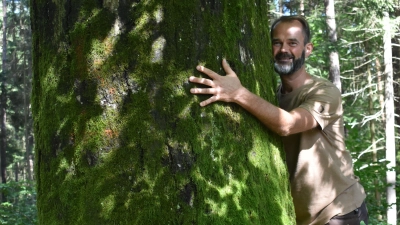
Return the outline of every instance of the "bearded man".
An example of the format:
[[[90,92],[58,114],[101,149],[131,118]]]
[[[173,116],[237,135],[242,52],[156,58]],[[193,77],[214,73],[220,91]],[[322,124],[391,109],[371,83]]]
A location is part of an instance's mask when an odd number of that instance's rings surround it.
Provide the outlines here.
[[[194,77],[188,78],[192,82],[205,85],[210,88],[191,88],[191,94],[212,94],[210,98],[200,103],[201,107],[217,101],[233,102],[241,106],[260,120],[266,127],[282,136],[286,155],[286,161],[290,177],[291,190],[296,214],[296,221],[298,225],[321,225],[325,224],[334,225],[359,225],[361,221],[368,225],[368,215],[364,200],[366,196],[358,177],[354,175],[352,162],[350,154],[345,147],[344,139],[343,114],[340,91],[330,82],[324,79],[315,77],[306,72],[304,59],[312,53],[313,45],[310,41],[311,37],[309,26],[306,20],[299,16],[282,16],[271,25],[271,37],[275,71],[280,75],[281,83],[277,92],[279,107],[275,106],[262,98],[252,93],[242,86],[237,76],[224,59],[222,64],[227,76],[221,76],[211,70],[201,66],[196,68],[212,79],[206,79]]]

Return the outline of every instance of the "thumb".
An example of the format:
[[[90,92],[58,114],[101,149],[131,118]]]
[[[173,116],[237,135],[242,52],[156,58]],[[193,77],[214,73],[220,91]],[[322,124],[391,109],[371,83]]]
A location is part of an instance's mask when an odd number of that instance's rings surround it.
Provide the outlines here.
[[[235,72],[233,71],[226,60],[227,59],[223,59],[222,62],[223,69],[224,69],[227,75],[230,75],[237,76]]]

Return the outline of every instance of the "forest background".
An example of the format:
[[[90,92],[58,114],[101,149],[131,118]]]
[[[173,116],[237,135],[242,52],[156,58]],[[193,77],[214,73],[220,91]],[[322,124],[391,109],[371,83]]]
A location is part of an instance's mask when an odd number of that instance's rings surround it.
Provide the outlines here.
[[[313,54],[307,60],[307,71],[313,75],[330,79],[342,90],[343,103],[345,111],[346,144],[353,157],[356,175],[360,177],[368,196],[366,201],[370,215],[370,224],[387,224],[387,212],[393,202],[399,210],[399,198],[389,201],[387,197],[387,172],[396,174],[395,191],[399,197],[399,168],[395,166],[398,161],[399,141],[400,107],[399,96],[400,66],[400,1],[366,0],[357,1],[353,0],[334,1],[310,0],[270,1],[271,9],[268,13],[271,21],[282,15],[304,15],[308,20],[312,29],[314,48]],[[2,53],[0,87],[0,170],[1,174],[0,193],[0,224],[37,224],[37,217],[34,166],[34,141],[32,125],[32,115],[30,109],[30,100],[32,73],[32,55],[29,0],[2,0],[1,14],[2,36]],[[387,120],[388,101],[394,101],[394,120]],[[390,55],[388,60],[385,38],[389,33]],[[334,5],[333,15],[329,14],[328,8]],[[389,61],[393,70],[388,69]],[[335,73],[341,75],[335,77]],[[393,156],[387,156],[387,152]]]

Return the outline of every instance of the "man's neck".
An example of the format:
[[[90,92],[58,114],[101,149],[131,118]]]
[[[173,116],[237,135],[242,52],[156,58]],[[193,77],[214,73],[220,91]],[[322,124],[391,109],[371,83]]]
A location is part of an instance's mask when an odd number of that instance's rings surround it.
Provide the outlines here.
[[[311,79],[311,75],[309,74],[305,71],[305,67],[304,66],[294,73],[289,75],[280,75],[280,76],[282,83],[282,88],[281,90],[283,94],[285,94],[289,93],[298,88],[304,85],[307,81]]]

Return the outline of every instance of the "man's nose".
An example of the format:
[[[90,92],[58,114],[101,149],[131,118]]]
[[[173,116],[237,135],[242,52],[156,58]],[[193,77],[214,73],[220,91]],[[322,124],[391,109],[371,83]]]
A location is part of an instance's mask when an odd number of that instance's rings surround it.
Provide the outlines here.
[[[284,43],[281,45],[280,52],[288,52],[288,45]]]

